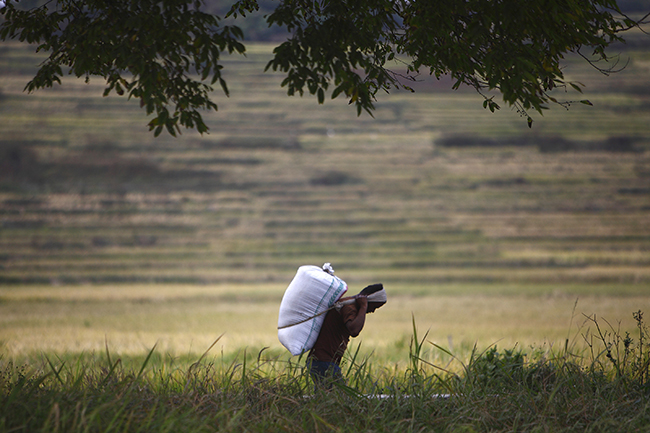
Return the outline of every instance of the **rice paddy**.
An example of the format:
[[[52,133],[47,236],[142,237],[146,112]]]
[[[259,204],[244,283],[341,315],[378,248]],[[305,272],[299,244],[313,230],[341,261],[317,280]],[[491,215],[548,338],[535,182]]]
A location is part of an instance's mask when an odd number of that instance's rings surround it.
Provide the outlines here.
[[[356,117],[344,101],[328,101],[321,107],[314,100],[285,97],[278,75],[261,73],[271,48],[253,44],[246,56],[225,60],[232,97],[216,96],[220,111],[205,116],[211,133],[202,137],[187,130],[180,138],[153,137],[137,104],[115,97],[101,98],[102,82],[66,79],[62,86],[28,95],[21,91],[39,59],[21,45],[6,43],[0,60],[2,177],[0,181],[0,303],[4,352],[18,357],[41,350],[54,352],[101,350],[107,342],[119,352],[138,352],[155,345],[172,353],[200,353],[224,332],[221,349],[235,353],[245,347],[278,349],[274,327],[281,294],[299,265],[331,262],[353,292],[375,281],[387,285],[392,305],[372,318],[361,345],[382,360],[404,361],[413,316],[434,340],[451,346],[559,344],[584,316],[594,314],[633,329],[631,313],[646,305],[650,291],[650,165],[648,133],[648,51],[626,51],[632,60],[626,71],[604,78],[575,59],[568,59],[567,77],[586,83],[585,95],[595,106],[573,105],[568,112],[556,107],[528,128],[523,118],[505,108],[494,114],[482,110],[478,94],[465,90],[451,93],[445,83],[423,79],[416,94],[394,93],[380,99],[375,117]]]

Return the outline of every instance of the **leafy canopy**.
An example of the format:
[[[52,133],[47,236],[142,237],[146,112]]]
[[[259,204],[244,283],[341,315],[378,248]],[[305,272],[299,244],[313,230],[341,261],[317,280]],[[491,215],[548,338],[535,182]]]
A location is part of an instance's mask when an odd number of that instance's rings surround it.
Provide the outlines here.
[[[505,103],[516,108],[532,124],[529,109],[541,113],[550,103],[565,104],[549,94],[557,87],[578,86],[564,81],[561,62],[566,53],[576,52],[590,62],[607,60],[606,49],[614,42],[624,41],[620,33],[647,23],[648,15],[636,21],[622,14],[615,0],[283,0],[266,18],[268,25],[287,28],[288,38],[277,46],[266,68],[287,74],[282,83],[289,95],[310,93],[322,104],[327,97],[345,96],[358,112],[372,113],[377,92],[401,88],[411,90],[407,83],[422,73],[452,76],[454,89],[467,84],[484,96],[483,106],[493,111],[500,107],[488,93],[499,91]],[[29,92],[59,83],[64,69],[79,77],[101,76],[106,80],[105,96],[113,92],[140,100],[148,114],[156,113],[148,126],[157,136],[165,129],[174,136],[181,126],[207,132],[200,110],[218,110],[210,95],[216,82],[228,96],[220,62],[222,52],[244,54],[243,33],[238,26],[223,25],[220,16],[204,12],[202,0],[51,0],[39,7],[21,8],[16,0],[4,0],[7,4],[1,9],[0,40],[17,39],[38,45],[36,50],[50,53],[26,88]],[[225,17],[243,20],[259,9],[258,0],[237,0]]]

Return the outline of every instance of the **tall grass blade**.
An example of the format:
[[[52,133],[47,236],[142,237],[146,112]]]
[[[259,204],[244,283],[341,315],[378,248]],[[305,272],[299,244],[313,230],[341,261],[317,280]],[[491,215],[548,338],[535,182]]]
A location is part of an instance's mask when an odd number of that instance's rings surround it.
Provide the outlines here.
[[[58,371],[48,356],[44,356],[52,372],[61,385],[65,385],[65,384],[60,374],[65,365],[64,361]]]
[[[142,376],[157,346],[157,342],[151,349],[142,364],[138,373],[135,378],[134,382],[137,382]]]
[[[190,370],[201,363],[201,362],[210,351],[221,339],[225,334],[225,332],[220,335],[220,336],[216,338],[213,342],[208,348],[200,357],[195,363],[190,366]]]

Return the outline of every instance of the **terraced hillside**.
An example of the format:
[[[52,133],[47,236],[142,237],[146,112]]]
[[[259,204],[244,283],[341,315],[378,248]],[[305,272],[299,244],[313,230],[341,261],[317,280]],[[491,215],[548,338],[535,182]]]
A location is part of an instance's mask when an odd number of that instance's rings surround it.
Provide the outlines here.
[[[482,109],[480,96],[470,91],[449,92],[447,83],[424,81],[416,83],[417,94],[395,93],[380,99],[375,117],[359,116],[343,101],[329,101],[319,107],[314,99],[287,98],[277,75],[261,73],[270,49],[263,45],[253,46],[247,56],[227,60],[230,98],[215,94],[220,111],[207,117],[210,135],[201,136],[189,131],[177,139],[151,136],[146,127],[147,119],[137,104],[117,97],[101,98],[102,81],[65,80],[61,87],[28,95],[21,92],[39,59],[19,45],[4,44],[0,51],[0,283],[93,283],[182,282],[208,284],[224,282],[286,282],[300,264],[331,262],[340,275],[352,284],[372,280],[426,286],[439,283],[493,283],[503,285],[567,285],[622,284],[644,290],[650,283],[650,52],[625,51],[632,60],[626,71],[603,78],[583,64],[570,60],[566,75],[587,85],[584,95],[566,93],[565,98],[589,99],[595,107],[574,103],[568,112],[557,106],[528,129],[525,120],[506,107],[494,115]]]

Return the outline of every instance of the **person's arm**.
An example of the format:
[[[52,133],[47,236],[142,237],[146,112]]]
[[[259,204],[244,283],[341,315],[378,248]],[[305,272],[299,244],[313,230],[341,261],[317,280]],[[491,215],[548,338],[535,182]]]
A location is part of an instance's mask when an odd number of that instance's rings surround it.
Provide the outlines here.
[[[358,336],[361,331],[364,327],[368,304],[367,297],[365,296],[356,297],[357,310],[358,308],[357,314],[355,318],[346,322],[346,326],[352,337]]]

